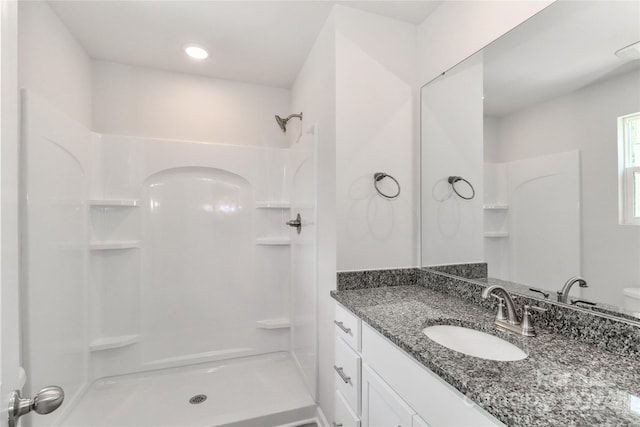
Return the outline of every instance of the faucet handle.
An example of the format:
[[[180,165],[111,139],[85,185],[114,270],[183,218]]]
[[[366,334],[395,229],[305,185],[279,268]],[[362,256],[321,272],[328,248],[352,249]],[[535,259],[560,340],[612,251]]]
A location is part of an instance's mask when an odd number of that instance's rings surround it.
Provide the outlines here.
[[[524,308],[525,312],[529,312],[529,314],[531,314],[531,310],[536,311],[540,313],[543,313],[549,310],[541,307],[525,305]]]
[[[536,336],[536,331],[532,321],[531,316],[532,310],[541,313],[548,311],[549,310],[541,307],[525,305],[524,310],[521,327],[522,329],[522,335],[531,337]]]
[[[492,296],[498,300],[498,307],[496,315],[496,320],[499,320],[506,321],[508,318],[505,311],[506,309],[505,299],[494,294],[490,294]]]

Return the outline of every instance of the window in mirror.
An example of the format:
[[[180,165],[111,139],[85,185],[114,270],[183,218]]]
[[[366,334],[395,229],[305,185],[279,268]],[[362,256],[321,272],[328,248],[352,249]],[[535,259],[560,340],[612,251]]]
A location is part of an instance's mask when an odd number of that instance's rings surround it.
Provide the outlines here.
[[[623,222],[627,224],[633,224],[640,225],[640,112],[619,118],[620,162],[623,166],[622,170],[621,195],[622,195],[621,206],[623,210]]]

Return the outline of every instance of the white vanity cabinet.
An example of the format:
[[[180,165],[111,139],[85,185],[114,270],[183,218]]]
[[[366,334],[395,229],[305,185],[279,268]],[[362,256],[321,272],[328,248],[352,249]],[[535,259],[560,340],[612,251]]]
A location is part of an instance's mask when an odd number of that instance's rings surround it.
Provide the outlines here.
[[[417,361],[405,353],[383,336],[340,305],[336,303],[336,352],[335,369],[343,368],[340,376],[337,371],[335,377],[336,386],[334,426],[384,427],[497,426],[504,426],[501,422],[478,406]]]
[[[446,426],[471,426],[475,427],[492,426],[504,426],[501,422],[466,397],[427,368],[405,353],[383,336],[368,325],[362,324],[362,350],[363,366],[373,369],[414,411],[426,425],[433,427]],[[420,419],[414,425],[419,425]]]

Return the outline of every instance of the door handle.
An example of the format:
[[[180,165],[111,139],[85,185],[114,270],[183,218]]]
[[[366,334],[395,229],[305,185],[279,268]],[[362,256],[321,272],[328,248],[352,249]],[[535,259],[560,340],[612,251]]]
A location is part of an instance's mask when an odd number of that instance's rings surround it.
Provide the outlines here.
[[[301,233],[302,223],[301,215],[298,213],[295,219],[286,222],[286,226],[287,225],[291,227],[295,227],[298,234],[300,234]]]
[[[352,335],[351,330],[350,328],[345,327],[343,322],[341,321],[334,320],[334,324],[338,326],[341,330],[347,334]]]
[[[14,390],[10,396],[8,412],[9,412],[9,427],[15,427],[20,417],[32,411],[32,410],[39,414],[47,414],[53,412],[63,403],[64,397],[64,392],[62,388],[57,386],[47,386],[42,389],[32,398],[22,398],[19,390]]]
[[[334,369],[338,374],[341,378],[346,384],[350,384],[351,382],[351,378],[345,374],[343,368],[338,366],[334,365]]]

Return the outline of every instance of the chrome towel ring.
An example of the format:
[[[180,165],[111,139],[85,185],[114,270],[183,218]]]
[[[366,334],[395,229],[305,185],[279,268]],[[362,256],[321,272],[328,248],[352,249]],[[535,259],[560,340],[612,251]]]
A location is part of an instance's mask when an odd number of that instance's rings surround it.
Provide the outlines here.
[[[450,183],[454,192],[461,198],[466,200],[470,200],[474,198],[475,196],[475,190],[473,186],[470,182],[463,178],[459,176],[449,176],[448,179],[448,183]],[[462,181],[468,185],[472,192],[471,196],[465,196],[459,193],[456,188],[455,184],[460,181]]]
[[[400,185],[396,179],[390,175],[383,172],[375,172],[374,175],[374,186],[378,194],[385,198],[389,199],[393,199],[399,196],[401,190]],[[397,186],[397,190],[395,194],[391,195],[386,194],[380,190],[377,184],[385,178],[390,178],[395,184]]]

